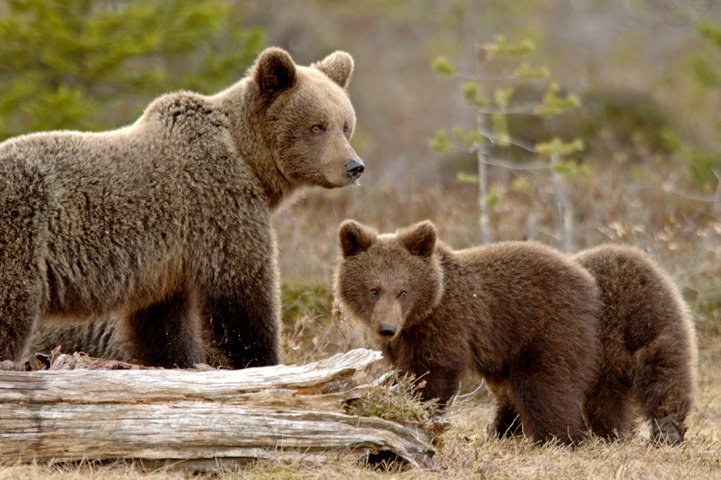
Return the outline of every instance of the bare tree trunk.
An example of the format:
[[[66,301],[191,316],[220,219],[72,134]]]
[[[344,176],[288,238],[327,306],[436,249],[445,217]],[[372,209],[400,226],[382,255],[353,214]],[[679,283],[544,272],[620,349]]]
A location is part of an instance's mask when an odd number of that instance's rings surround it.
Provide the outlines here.
[[[555,154],[551,156],[552,177],[558,213],[558,236],[562,251],[571,252],[575,250],[573,216],[573,210],[569,195],[567,182],[560,173],[556,171],[555,167],[559,161],[559,156]]]
[[[713,213],[717,215],[721,214],[721,171],[712,168],[712,172],[716,178],[717,182],[716,191],[715,189],[713,204],[713,210],[712,208]]]
[[[488,201],[487,154],[486,148],[479,142],[477,142],[475,148],[477,160],[478,180],[479,223],[482,244],[486,244],[492,242],[494,237],[490,224],[490,207]],[[484,119],[482,114],[478,112],[476,120],[479,132],[483,130],[483,123]]]
[[[357,393],[359,381],[369,381],[368,368],[381,358],[380,352],[358,349],[309,364],[230,370],[193,371],[185,370],[55,370],[30,372],[0,371],[0,461],[108,459],[127,458],[157,460],[174,459],[181,460],[271,458],[284,456],[346,452],[360,454],[391,452],[412,465],[433,467],[433,449],[424,430],[404,426],[380,418],[351,416],[343,413],[346,398],[351,388]]]
[[[477,140],[474,145],[477,159],[478,185],[479,219],[479,225],[482,243],[485,244],[492,242],[494,236],[490,224],[490,207],[488,201],[488,184],[487,165],[488,153],[484,144]],[[485,53],[480,45],[476,45],[475,50],[475,68],[476,74],[480,79],[481,73],[481,58],[485,58]],[[478,109],[476,115],[476,127],[479,138],[484,138],[483,132],[485,131],[485,118],[481,109]]]

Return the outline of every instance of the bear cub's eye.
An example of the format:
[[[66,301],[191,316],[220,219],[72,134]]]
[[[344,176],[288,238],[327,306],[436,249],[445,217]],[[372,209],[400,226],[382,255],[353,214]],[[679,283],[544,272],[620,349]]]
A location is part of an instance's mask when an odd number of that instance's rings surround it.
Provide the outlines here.
[[[399,292],[398,297],[399,299],[403,299],[407,297],[407,291],[404,290]]]
[[[380,296],[379,295],[379,290],[377,288],[373,288],[369,290],[371,291],[370,292],[371,296],[376,297]]]
[[[344,125],[343,130],[344,135],[347,137],[349,137],[350,133],[350,127],[349,129],[348,125]]]
[[[323,125],[318,124],[311,126],[311,132],[314,134],[319,134],[325,131],[325,129]]]

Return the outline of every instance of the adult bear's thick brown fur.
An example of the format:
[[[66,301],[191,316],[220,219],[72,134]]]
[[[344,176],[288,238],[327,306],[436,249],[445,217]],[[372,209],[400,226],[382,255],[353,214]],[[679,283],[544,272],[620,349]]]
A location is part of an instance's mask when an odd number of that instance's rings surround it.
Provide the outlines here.
[[[456,251],[437,241],[434,224],[426,221],[390,235],[380,235],[371,228],[350,220],[340,226],[340,242],[342,253],[335,275],[335,291],[342,308],[368,325],[388,359],[399,370],[421,377],[426,383],[421,392],[425,399],[438,398],[443,404],[457,392],[462,374],[468,368],[474,369],[485,378],[497,398],[498,406],[494,427],[499,436],[517,431],[516,411],[523,432],[536,441],[558,440],[567,444],[583,436],[582,404],[595,379],[598,346],[596,328],[600,304],[596,285],[590,274],[567,256],[541,244],[522,242],[508,242]]]
[[[600,369],[597,380],[586,401],[585,414],[593,433],[611,439],[627,434],[633,427],[633,403],[637,404],[651,425],[652,438],[656,443],[682,443],[686,431],[685,420],[691,406],[695,387],[697,354],[695,331],[690,314],[677,288],[665,272],[641,251],[633,247],[618,245],[603,245],[579,253],[573,257],[595,277],[601,293],[602,307],[599,325],[599,337],[602,344]]]
[[[286,51],[272,47],[262,52],[244,80],[211,97],[185,91],[164,95],[152,102],[137,122],[119,130],[97,133],[63,131],[31,134],[0,143],[0,358],[18,360],[34,325],[52,318],[66,326],[69,318],[105,318],[111,312],[120,318],[118,332],[129,356],[140,363],[186,367],[206,360],[209,353],[221,355],[231,367],[276,364],[279,360],[279,293],[275,242],[270,220],[271,211],[301,186],[341,187],[354,183],[364,168],[349,143],[356,117],[345,90],[353,70],[352,57],[340,51],[309,67],[296,66]],[[210,347],[202,339],[201,330],[210,333]]]

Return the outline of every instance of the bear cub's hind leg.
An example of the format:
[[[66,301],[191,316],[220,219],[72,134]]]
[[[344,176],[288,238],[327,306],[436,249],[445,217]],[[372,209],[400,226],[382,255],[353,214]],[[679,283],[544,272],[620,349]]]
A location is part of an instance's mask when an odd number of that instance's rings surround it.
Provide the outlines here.
[[[586,399],[585,408],[588,425],[593,433],[607,440],[615,440],[623,437],[632,431],[633,425],[631,414],[630,393],[630,386],[617,384],[617,382],[605,381],[599,381],[594,387]]]

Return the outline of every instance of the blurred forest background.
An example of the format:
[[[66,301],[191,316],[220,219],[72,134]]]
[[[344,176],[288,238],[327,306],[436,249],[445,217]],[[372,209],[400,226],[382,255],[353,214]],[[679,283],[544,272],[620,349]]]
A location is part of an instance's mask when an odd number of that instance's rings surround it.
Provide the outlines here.
[[[721,1],[707,0],[361,0],[352,1],[301,0],[0,0],[0,139],[31,131],[54,129],[102,130],[132,123],[151,99],[173,89],[192,89],[209,95],[240,79],[262,47],[273,45],[287,49],[298,63],[308,64],[339,48],[353,54],[357,66],[349,90],[359,121],[353,144],[368,166],[359,187],[335,191],[314,190],[276,215],[289,353],[326,353],[346,347],[329,340],[327,319],[332,316],[330,288],[337,249],[337,225],[350,216],[386,231],[427,218],[437,222],[442,239],[457,249],[478,244],[484,239],[534,239],[565,249],[580,249],[607,241],[630,242],[651,253],[677,279],[696,314],[702,348],[719,348],[712,339],[721,329]],[[483,167],[485,188],[479,190],[479,166]],[[558,112],[544,112],[556,102],[562,104]],[[512,54],[501,60],[499,45]]]

